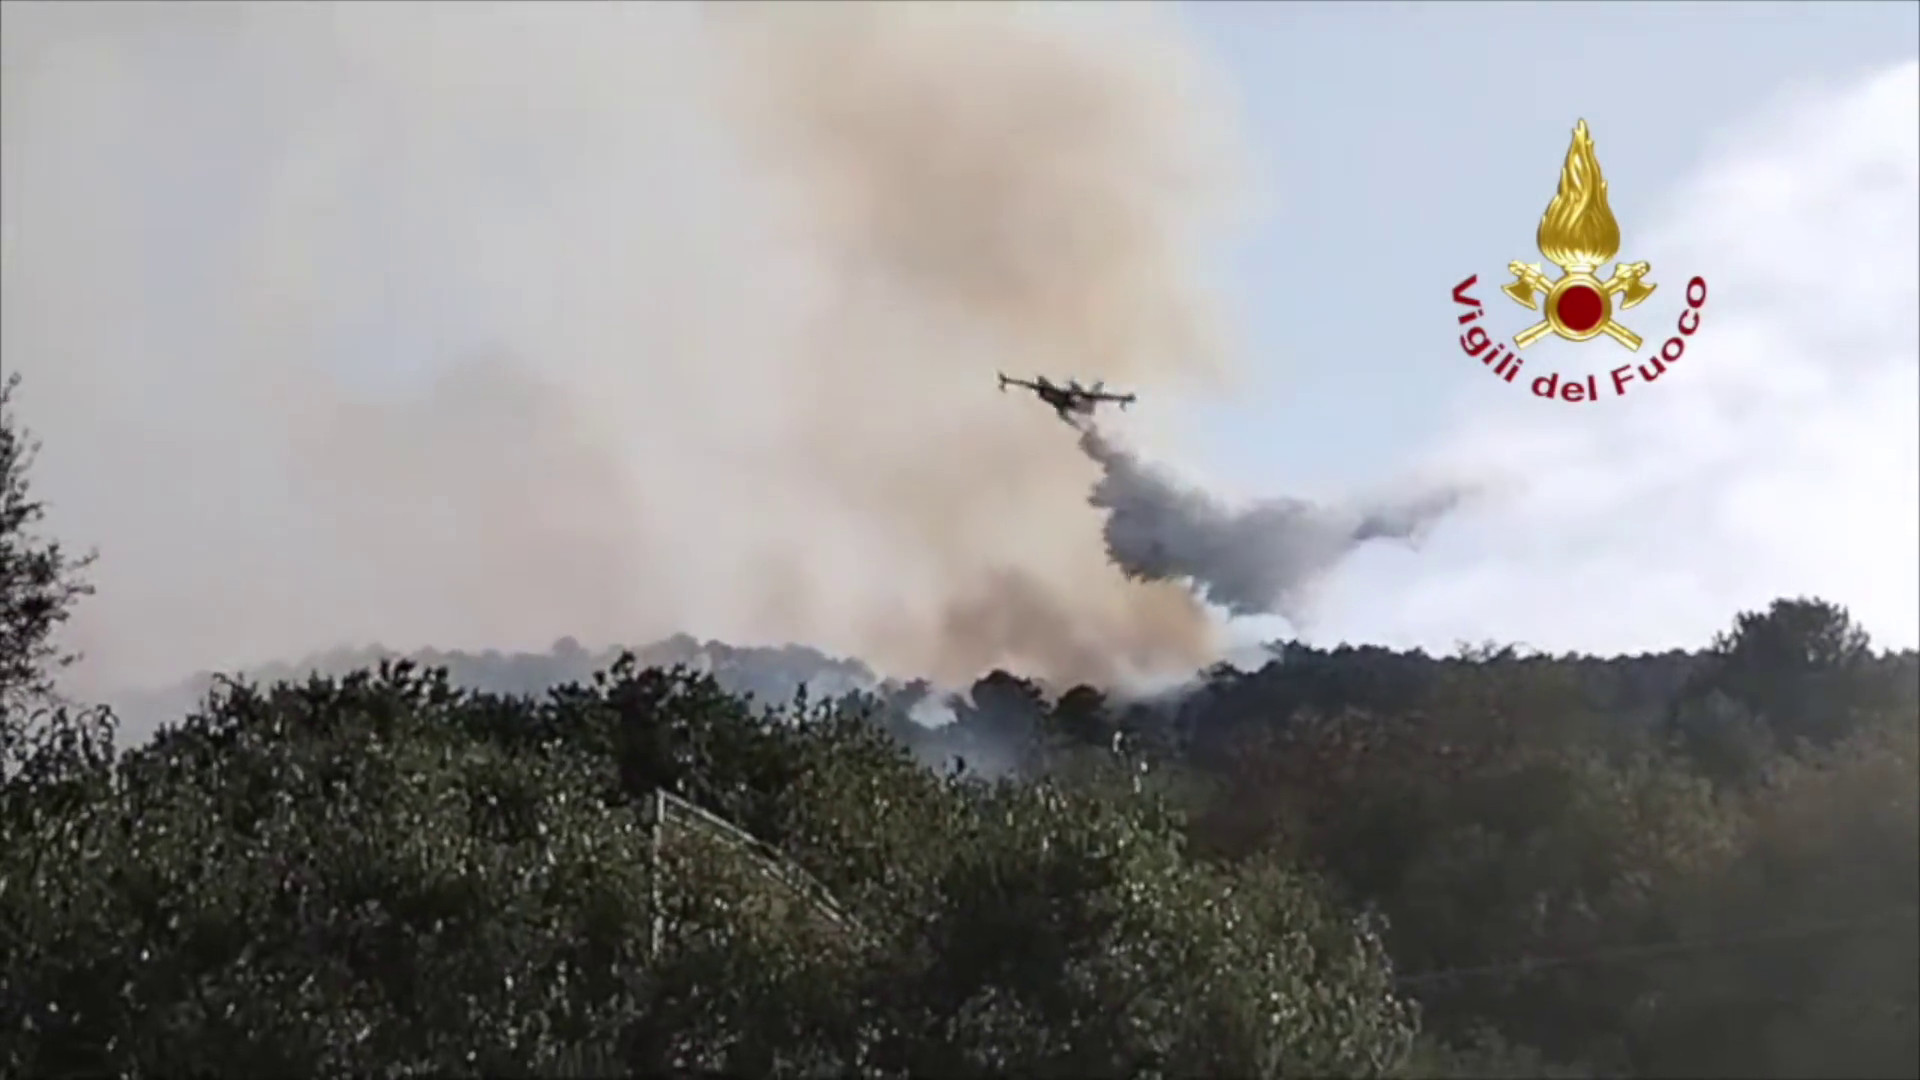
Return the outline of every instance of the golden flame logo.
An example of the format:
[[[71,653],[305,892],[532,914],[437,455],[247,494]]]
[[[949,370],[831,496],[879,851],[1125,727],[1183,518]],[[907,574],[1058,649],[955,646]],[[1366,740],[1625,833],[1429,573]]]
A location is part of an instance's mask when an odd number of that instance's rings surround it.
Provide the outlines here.
[[[1648,262],[1617,263],[1611,276],[1602,282],[1594,272],[1618,253],[1620,230],[1608,204],[1608,191],[1585,119],[1578,121],[1560,176],[1558,188],[1536,231],[1539,252],[1564,271],[1557,281],[1548,278],[1538,266],[1514,262],[1508,265],[1516,280],[1501,290],[1528,310],[1542,311],[1546,318],[1516,335],[1513,341],[1522,350],[1550,333],[1578,343],[1605,333],[1630,351],[1638,351],[1642,339],[1614,319],[1614,297],[1619,297],[1618,310],[1629,310],[1644,301],[1658,287],[1644,280],[1650,269]],[[1545,307],[1535,298],[1544,293]]]
[[[1560,176],[1558,189],[1541,220],[1536,237],[1541,254],[1564,270],[1592,271],[1614,257],[1620,246],[1620,230],[1608,203],[1608,191],[1586,122],[1582,118],[1577,124]]]

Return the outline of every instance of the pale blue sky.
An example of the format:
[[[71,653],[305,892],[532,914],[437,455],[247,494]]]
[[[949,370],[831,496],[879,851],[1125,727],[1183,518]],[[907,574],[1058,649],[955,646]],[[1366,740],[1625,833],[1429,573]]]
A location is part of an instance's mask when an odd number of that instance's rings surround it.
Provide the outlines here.
[[[1208,467],[1246,490],[1328,489],[1380,479],[1448,416],[1435,402],[1507,392],[1466,367],[1451,341],[1450,287],[1477,271],[1488,294],[1508,260],[1538,261],[1533,230],[1553,189],[1572,123],[1583,116],[1591,125],[1630,257],[1635,228],[1703,157],[1706,139],[1810,83],[1848,81],[1920,53],[1920,5],[1909,3],[1208,3],[1183,4],[1183,15],[1230,68],[1268,212],[1238,242],[1230,288],[1253,382],[1237,404],[1209,409],[1203,444]]]

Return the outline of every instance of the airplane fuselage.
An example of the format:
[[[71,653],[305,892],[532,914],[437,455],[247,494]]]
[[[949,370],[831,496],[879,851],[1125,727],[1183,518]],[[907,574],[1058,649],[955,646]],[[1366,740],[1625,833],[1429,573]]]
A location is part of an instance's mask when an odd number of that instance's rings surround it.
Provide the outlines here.
[[[1092,400],[1075,394],[1068,390],[1044,385],[1037,393],[1045,403],[1064,413],[1069,411],[1090,412],[1093,406]]]

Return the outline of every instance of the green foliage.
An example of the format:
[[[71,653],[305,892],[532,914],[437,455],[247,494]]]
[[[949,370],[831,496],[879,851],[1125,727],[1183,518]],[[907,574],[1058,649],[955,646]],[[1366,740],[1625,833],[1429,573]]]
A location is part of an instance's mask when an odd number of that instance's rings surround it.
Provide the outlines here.
[[[1916,882],[1920,880],[1920,727],[1912,716],[1881,715],[1832,746],[1785,757],[1769,770],[1769,784],[1747,798],[1749,823],[1737,858],[1696,901],[1675,913],[1679,931],[1689,935],[1744,939],[1742,947],[1704,953],[1671,974],[1662,1008],[1648,1022],[1648,1068],[1665,1074],[1782,1076],[1830,1075],[1895,1077],[1920,1074],[1920,933],[1916,919]]]
[[[445,670],[404,662],[267,688],[223,679],[185,720],[116,758],[112,715],[60,703],[53,633],[83,591],[78,563],[34,534],[42,513],[24,484],[28,442],[0,412],[0,1075],[661,1075],[700,1071],[759,1076],[1914,1076],[1920,1062],[1920,656],[1876,654],[1842,609],[1805,599],[1744,615],[1703,654],[1597,660],[1487,647],[1448,657],[1279,644],[1261,671],[1218,668],[1177,699],[1121,702],[1090,686],[1060,693],[998,671],[952,703],[957,722],[936,733],[906,718],[933,693],[924,683],[769,709],[680,663],[712,664],[740,686],[797,686],[810,654],[773,649],[769,676],[740,651],[678,639],[532,698],[542,658],[455,657],[497,693],[457,688]],[[579,675],[590,658],[563,641],[550,662]]]
[[[1413,1033],[1412,1012],[1393,992],[1381,944],[1371,927],[1340,915],[1310,882],[1274,867],[1196,868],[1184,858],[1177,820],[1165,810],[1122,789],[1069,791],[1045,781],[1029,785],[1000,784],[977,791],[969,822],[941,876],[939,907],[925,931],[926,960],[917,980],[930,995],[928,1017],[946,1030],[906,1063],[915,1074],[1124,1076],[1145,1075],[1377,1075],[1398,1060]]]
[[[53,672],[73,659],[56,648],[51,635],[69,616],[74,603],[92,590],[79,575],[90,559],[75,559],[57,543],[36,534],[45,517],[45,506],[32,496],[26,475],[38,446],[27,432],[18,426],[10,407],[20,376],[0,377],[0,708],[10,718],[53,697]]]
[[[1252,709],[1287,684],[1270,673],[1221,672],[1201,698],[1222,708],[1223,736],[1191,701],[1171,718],[1079,688],[1056,699],[1005,675],[972,701],[951,746],[995,738],[1021,772],[994,781],[926,769],[881,699],[859,697],[766,710],[723,692],[710,676],[620,663],[539,699],[468,692],[410,665],[268,689],[224,682],[197,713],[114,762],[69,723],[64,746],[1,788],[7,844],[0,851],[0,1059],[10,1073],[549,1074],[715,1070],[754,1075],[1912,1075],[1915,1065],[1920,712],[1894,691],[1910,656],[1851,660],[1847,734],[1761,742],[1741,784],[1704,767],[1674,708],[1664,729],[1600,730],[1619,689],[1543,660],[1498,652],[1477,660],[1416,661],[1385,683],[1353,672],[1340,685],[1421,687],[1406,711],[1320,711],[1281,697],[1271,724]],[[661,790],[685,807],[654,825]],[[1761,700],[1742,715],[1784,717],[1783,706]]]
[[[431,715],[449,704],[444,688],[402,675],[260,695],[242,687],[221,695],[204,714],[123,762],[111,786],[67,821],[9,838],[1,921],[9,938],[33,944],[16,952],[7,971],[8,1058],[23,1073],[111,1070],[176,1074],[203,1069],[264,1074],[414,1069],[493,1069],[541,1062],[567,1040],[617,1030],[619,994],[573,996],[569,981],[624,983],[645,896],[642,834],[631,818],[586,798],[582,764],[554,754],[504,755],[434,724]]]
[[[193,716],[87,780],[86,798],[57,798],[54,786],[17,789],[0,864],[0,931],[11,944],[0,989],[0,1057],[12,1073],[560,1074],[586,1067],[650,1071],[1130,1075],[1379,1073],[1398,1060],[1413,1031],[1408,1004],[1393,994],[1381,942],[1290,871],[1202,867],[1185,856],[1179,819],[1131,785],[986,784],[925,771],[854,702],[756,714],[700,676],[619,666],[590,686],[566,687],[540,702],[467,694],[402,663],[376,673],[269,689],[226,684]],[[751,830],[750,837],[684,815],[655,829],[647,811],[656,784]],[[831,918],[798,880],[821,880],[855,918]]]
[[[1845,737],[1875,710],[1897,703],[1901,694],[1872,653],[1868,639],[1843,608],[1816,600],[1777,600],[1767,612],[1740,614],[1732,631],[1715,637],[1708,663],[1681,698],[1680,708],[1697,707],[1703,699],[1712,699],[1718,707],[1718,723],[1681,725],[1681,739],[1724,778],[1751,782],[1755,760],[1765,760],[1767,743],[1789,746],[1801,740],[1825,746]]]
[[[38,445],[18,423],[10,407],[20,377],[0,377],[0,786],[17,780],[44,784],[61,783],[101,766],[110,750],[114,720],[104,709],[76,709],[56,694],[55,676],[76,657],[59,649],[53,637],[79,600],[93,591],[82,576],[92,556],[74,557],[58,543],[40,534],[47,508],[31,494],[27,475]]]

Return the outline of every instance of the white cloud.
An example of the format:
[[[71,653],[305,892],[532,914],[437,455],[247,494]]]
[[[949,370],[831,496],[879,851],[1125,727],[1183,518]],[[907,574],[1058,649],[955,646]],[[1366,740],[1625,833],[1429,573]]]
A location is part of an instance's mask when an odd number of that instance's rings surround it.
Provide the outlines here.
[[[1633,384],[1626,396],[1578,406],[1540,401],[1522,390],[1464,412],[1425,461],[1497,469],[1523,477],[1525,487],[1442,531],[1418,558],[1379,553],[1335,587],[1321,634],[1441,647],[1491,637],[1546,649],[1606,652],[1698,646],[1735,615],[1781,596],[1815,595],[1846,605],[1882,646],[1905,647],[1920,641],[1920,219],[1920,63],[1910,62],[1854,84],[1803,95],[1724,138],[1696,176],[1678,187],[1659,226],[1642,232],[1626,221],[1624,257],[1649,258],[1662,290],[1627,320],[1649,340],[1642,361],[1670,334],[1688,277],[1699,273],[1711,286],[1702,325],[1678,365],[1655,384]],[[1547,344],[1528,369],[1596,372],[1603,390],[1618,351],[1603,343],[1574,348]]]

